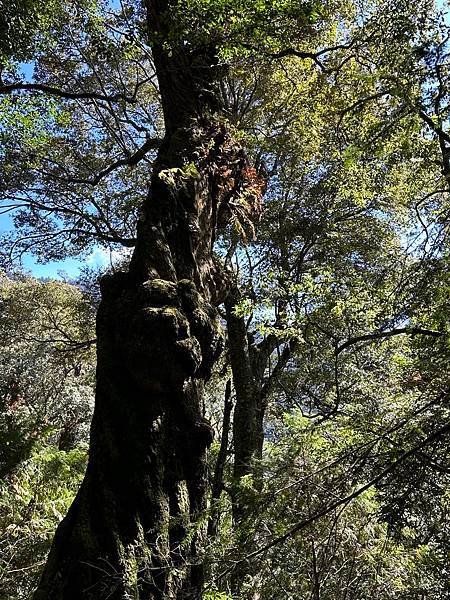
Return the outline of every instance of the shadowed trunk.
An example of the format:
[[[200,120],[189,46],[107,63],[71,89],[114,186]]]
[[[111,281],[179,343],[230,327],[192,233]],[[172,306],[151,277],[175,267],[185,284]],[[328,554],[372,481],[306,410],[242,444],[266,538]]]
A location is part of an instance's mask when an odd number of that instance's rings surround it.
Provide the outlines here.
[[[203,576],[202,543],[205,519],[199,519],[206,506],[206,450],[212,439],[212,429],[204,417],[203,388],[223,345],[216,305],[224,300],[225,284],[211,251],[218,229],[226,225],[230,212],[229,201],[245,194],[248,207],[253,204],[257,215],[260,198],[246,187],[246,173],[252,172],[245,154],[220,121],[219,108],[214,91],[219,74],[213,47],[187,51],[185,44],[168,50],[161,44],[169,24],[166,1],[148,2],[149,29],[155,40],[153,51],[167,131],[153,171],[149,195],[142,209],[137,232],[137,243],[128,272],[104,277],[101,284],[102,298],[97,319],[98,360],[96,398],[87,471],[76,499],[59,528],[34,600],[201,598]]]
[[[255,519],[256,497],[261,490],[261,483],[258,478],[256,463],[262,456],[264,436],[263,424],[265,407],[261,387],[254,359],[254,350],[249,342],[245,319],[233,311],[240,300],[238,292],[229,294],[225,303],[230,360],[236,397],[233,422],[233,446],[234,454],[232,498],[232,514],[239,546],[244,554],[250,551],[256,542],[252,525]],[[251,581],[255,592],[245,597],[256,598],[258,589],[258,565],[242,562],[237,565],[231,574],[230,586],[234,596],[241,598],[243,580]],[[252,476],[252,485],[241,486],[241,479],[246,476]]]
[[[254,523],[257,519],[259,497],[262,491],[263,483],[258,462],[262,459],[264,442],[264,421],[269,397],[273,383],[286,367],[296,346],[296,340],[281,344],[276,335],[272,333],[257,343],[248,333],[245,318],[234,311],[241,298],[236,288],[229,292],[225,301],[229,354],[236,397],[233,424],[233,440],[234,458],[232,504],[233,521],[236,527],[239,544],[244,555],[252,550],[257,543],[257,533],[254,529]],[[245,579],[253,583],[245,597],[254,600],[260,599],[260,569],[257,560],[252,563],[244,561],[238,564],[231,575],[231,587],[236,596],[241,597],[242,593],[241,588]],[[273,368],[268,373],[271,356],[282,345],[283,349],[277,353]],[[251,485],[242,485],[242,477],[251,476],[252,480]]]
[[[225,304],[229,346],[229,352],[236,398],[233,426],[234,456],[234,463],[233,476],[236,482],[244,476],[253,473],[254,461],[261,458],[263,441],[263,425],[264,407],[262,402],[261,385],[260,379],[255,371],[256,366],[253,359],[253,349],[249,343],[245,319],[241,316],[235,315],[234,310],[239,301],[239,297],[229,294]],[[234,502],[235,519],[239,521],[240,513],[239,502]]]
[[[229,438],[233,402],[231,396],[231,380],[227,379],[224,398],[224,404],[222,424],[222,431],[221,440],[211,484],[211,512],[208,524],[208,536],[212,537],[216,537],[219,531],[220,519],[220,509],[219,502],[224,486],[224,473],[227,459]]]

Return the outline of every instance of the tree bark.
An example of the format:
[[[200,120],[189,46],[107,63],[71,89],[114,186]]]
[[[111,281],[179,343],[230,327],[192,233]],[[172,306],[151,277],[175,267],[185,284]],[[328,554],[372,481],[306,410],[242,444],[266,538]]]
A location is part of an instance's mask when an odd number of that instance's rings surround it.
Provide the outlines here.
[[[203,577],[202,559],[203,515],[207,503],[206,450],[212,440],[212,430],[204,416],[203,388],[222,349],[222,335],[216,305],[223,300],[226,284],[213,256],[213,246],[218,230],[226,225],[231,213],[230,200],[245,194],[246,205],[258,213],[260,202],[247,156],[222,123],[214,85],[221,75],[213,47],[193,48],[182,42],[168,49],[164,44],[170,25],[167,0],[147,0],[148,21],[166,129],[139,222],[136,245],[129,271],[104,277],[101,283],[102,298],[97,318],[97,385],[87,473],[70,511],[59,527],[34,600],[189,599],[201,598]]]
[[[260,374],[255,372],[254,350],[248,340],[248,334],[244,318],[235,314],[235,308],[240,299],[236,291],[229,294],[225,303],[230,360],[236,397],[233,425],[234,463],[233,475],[236,482],[246,475],[253,473],[254,460],[261,458],[263,439],[263,408],[261,392],[262,384]],[[238,513],[236,517],[239,521],[239,509],[235,506]]]
[[[262,382],[265,364],[261,372],[257,358],[257,350],[249,341],[245,320],[243,317],[235,314],[235,308],[240,299],[237,290],[229,294],[225,303],[230,360],[236,397],[233,422],[233,444],[234,454],[232,498],[232,514],[238,542],[242,552],[246,554],[255,544],[255,533],[252,527],[258,495],[262,486],[256,465],[262,457],[264,434],[263,428],[265,405],[262,393]],[[244,596],[253,600],[259,597],[259,588],[258,581],[259,569],[257,563],[242,562],[237,565],[231,574],[230,585],[234,597],[243,597],[242,585],[246,579],[252,590]],[[242,486],[242,477],[252,475],[252,486]]]

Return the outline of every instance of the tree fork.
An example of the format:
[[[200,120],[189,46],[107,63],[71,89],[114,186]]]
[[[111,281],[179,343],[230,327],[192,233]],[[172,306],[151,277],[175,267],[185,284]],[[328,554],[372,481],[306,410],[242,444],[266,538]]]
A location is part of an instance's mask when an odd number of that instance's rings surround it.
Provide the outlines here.
[[[248,158],[221,121],[213,85],[219,76],[213,47],[189,51],[183,44],[168,51],[162,44],[168,31],[167,2],[156,0],[147,4],[149,25],[167,132],[158,153],[148,196],[143,206],[137,232],[137,242],[128,272],[105,276],[101,283],[102,298],[97,317],[97,386],[88,465],[85,478],[70,510],[59,527],[34,600],[165,599],[200,599],[203,580],[201,515],[207,506],[206,451],[212,439],[212,429],[204,417],[203,388],[222,349],[222,335],[216,305],[222,301],[227,287],[211,251],[218,231],[227,224],[231,214],[230,199],[236,201],[245,194],[248,219],[259,216],[260,195]]]

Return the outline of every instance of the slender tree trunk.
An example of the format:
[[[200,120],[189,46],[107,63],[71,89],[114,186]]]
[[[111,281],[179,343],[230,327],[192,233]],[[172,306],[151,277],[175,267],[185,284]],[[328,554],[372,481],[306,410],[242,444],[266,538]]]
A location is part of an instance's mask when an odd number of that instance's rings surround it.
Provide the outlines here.
[[[250,339],[244,317],[236,314],[235,309],[240,300],[239,292],[235,289],[229,293],[225,302],[229,353],[236,398],[233,425],[234,466],[233,473],[232,513],[241,549],[244,554],[252,550],[257,542],[257,534],[253,526],[258,509],[258,497],[262,491],[263,483],[258,463],[262,459],[264,440],[264,421],[268,399],[274,380],[285,368],[296,346],[295,340],[285,343],[283,350],[279,353],[271,374],[267,373],[270,356],[280,344],[276,336],[272,334],[257,343]],[[261,573],[257,560],[252,565],[243,560],[234,571],[231,578],[231,586],[234,593],[243,598],[242,584],[245,579],[252,582],[246,597],[255,600],[260,598]],[[252,486],[243,486],[241,479],[246,476],[252,476]]]
[[[208,523],[208,537],[216,537],[219,530],[220,515],[219,502],[224,486],[224,473],[228,451],[229,437],[233,404],[231,396],[231,380],[227,379],[224,398],[224,404],[222,424],[222,431],[221,440],[211,484],[211,512]]]
[[[233,424],[233,440],[234,454],[232,500],[232,513],[239,545],[244,554],[250,551],[256,542],[253,524],[257,502],[257,496],[261,490],[261,481],[255,465],[262,455],[264,437],[263,424],[265,407],[262,394],[262,375],[257,368],[256,349],[249,342],[244,318],[235,314],[234,309],[239,300],[238,294],[230,292],[225,303],[226,311],[229,353],[236,397]],[[249,564],[243,561],[232,571],[230,584],[234,597],[244,597],[242,587],[245,580],[252,585],[245,597],[254,600],[259,599],[259,568],[257,563]],[[242,477],[252,475],[252,486],[242,486]]]
[[[163,44],[170,25],[167,0],[148,0],[147,10],[164,116],[167,131],[155,165],[149,195],[142,210],[137,233],[137,243],[129,271],[102,278],[102,298],[97,319],[97,387],[87,472],[76,499],[58,530],[34,600],[164,599],[201,598],[203,576],[202,557],[203,520],[199,519],[206,507],[206,450],[212,439],[212,429],[204,417],[203,387],[222,348],[222,335],[215,305],[223,301],[224,281],[211,253],[218,228],[227,224],[230,199],[245,193],[246,201],[252,201],[251,190],[245,190],[249,165],[245,154],[221,122],[214,84],[220,76],[213,47],[190,50],[183,43],[168,50]],[[260,201],[256,193],[253,198],[256,215]]]
[[[261,483],[254,465],[262,458],[264,439],[264,419],[269,388],[264,380],[269,358],[277,344],[277,339],[273,336],[257,344],[249,340],[245,319],[234,311],[240,300],[238,290],[229,293],[225,302],[229,352],[233,381],[236,397],[233,424],[234,465],[233,472],[234,483],[238,486],[241,478],[248,475],[253,475],[255,490],[260,490]],[[245,518],[248,512],[247,501],[252,502],[252,498],[247,498],[245,494],[237,493],[233,500],[233,513],[235,522],[239,523]]]

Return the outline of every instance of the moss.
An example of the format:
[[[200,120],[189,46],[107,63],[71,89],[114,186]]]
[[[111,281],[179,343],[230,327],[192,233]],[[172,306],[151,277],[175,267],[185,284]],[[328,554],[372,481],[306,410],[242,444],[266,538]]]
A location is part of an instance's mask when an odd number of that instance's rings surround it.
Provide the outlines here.
[[[118,548],[120,571],[122,580],[123,592],[123,596],[124,600],[139,600],[139,575],[148,565],[151,559],[145,542],[144,533],[141,525],[139,523],[138,528],[138,533],[134,542],[125,546],[118,541]]]
[[[180,481],[177,485],[177,490],[176,494],[177,502],[179,508],[180,514],[183,520],[186,527],[189,525],[190,521],[189,510],[190,512],[190,505],[189,494],[187,486],[186,481]]]
[[[159,279],[154,279],[148,281],[143,284],[144,296],[144,302],[159,306],[170,305],[178,305],[178,296],[176,284],[167,280]]]

